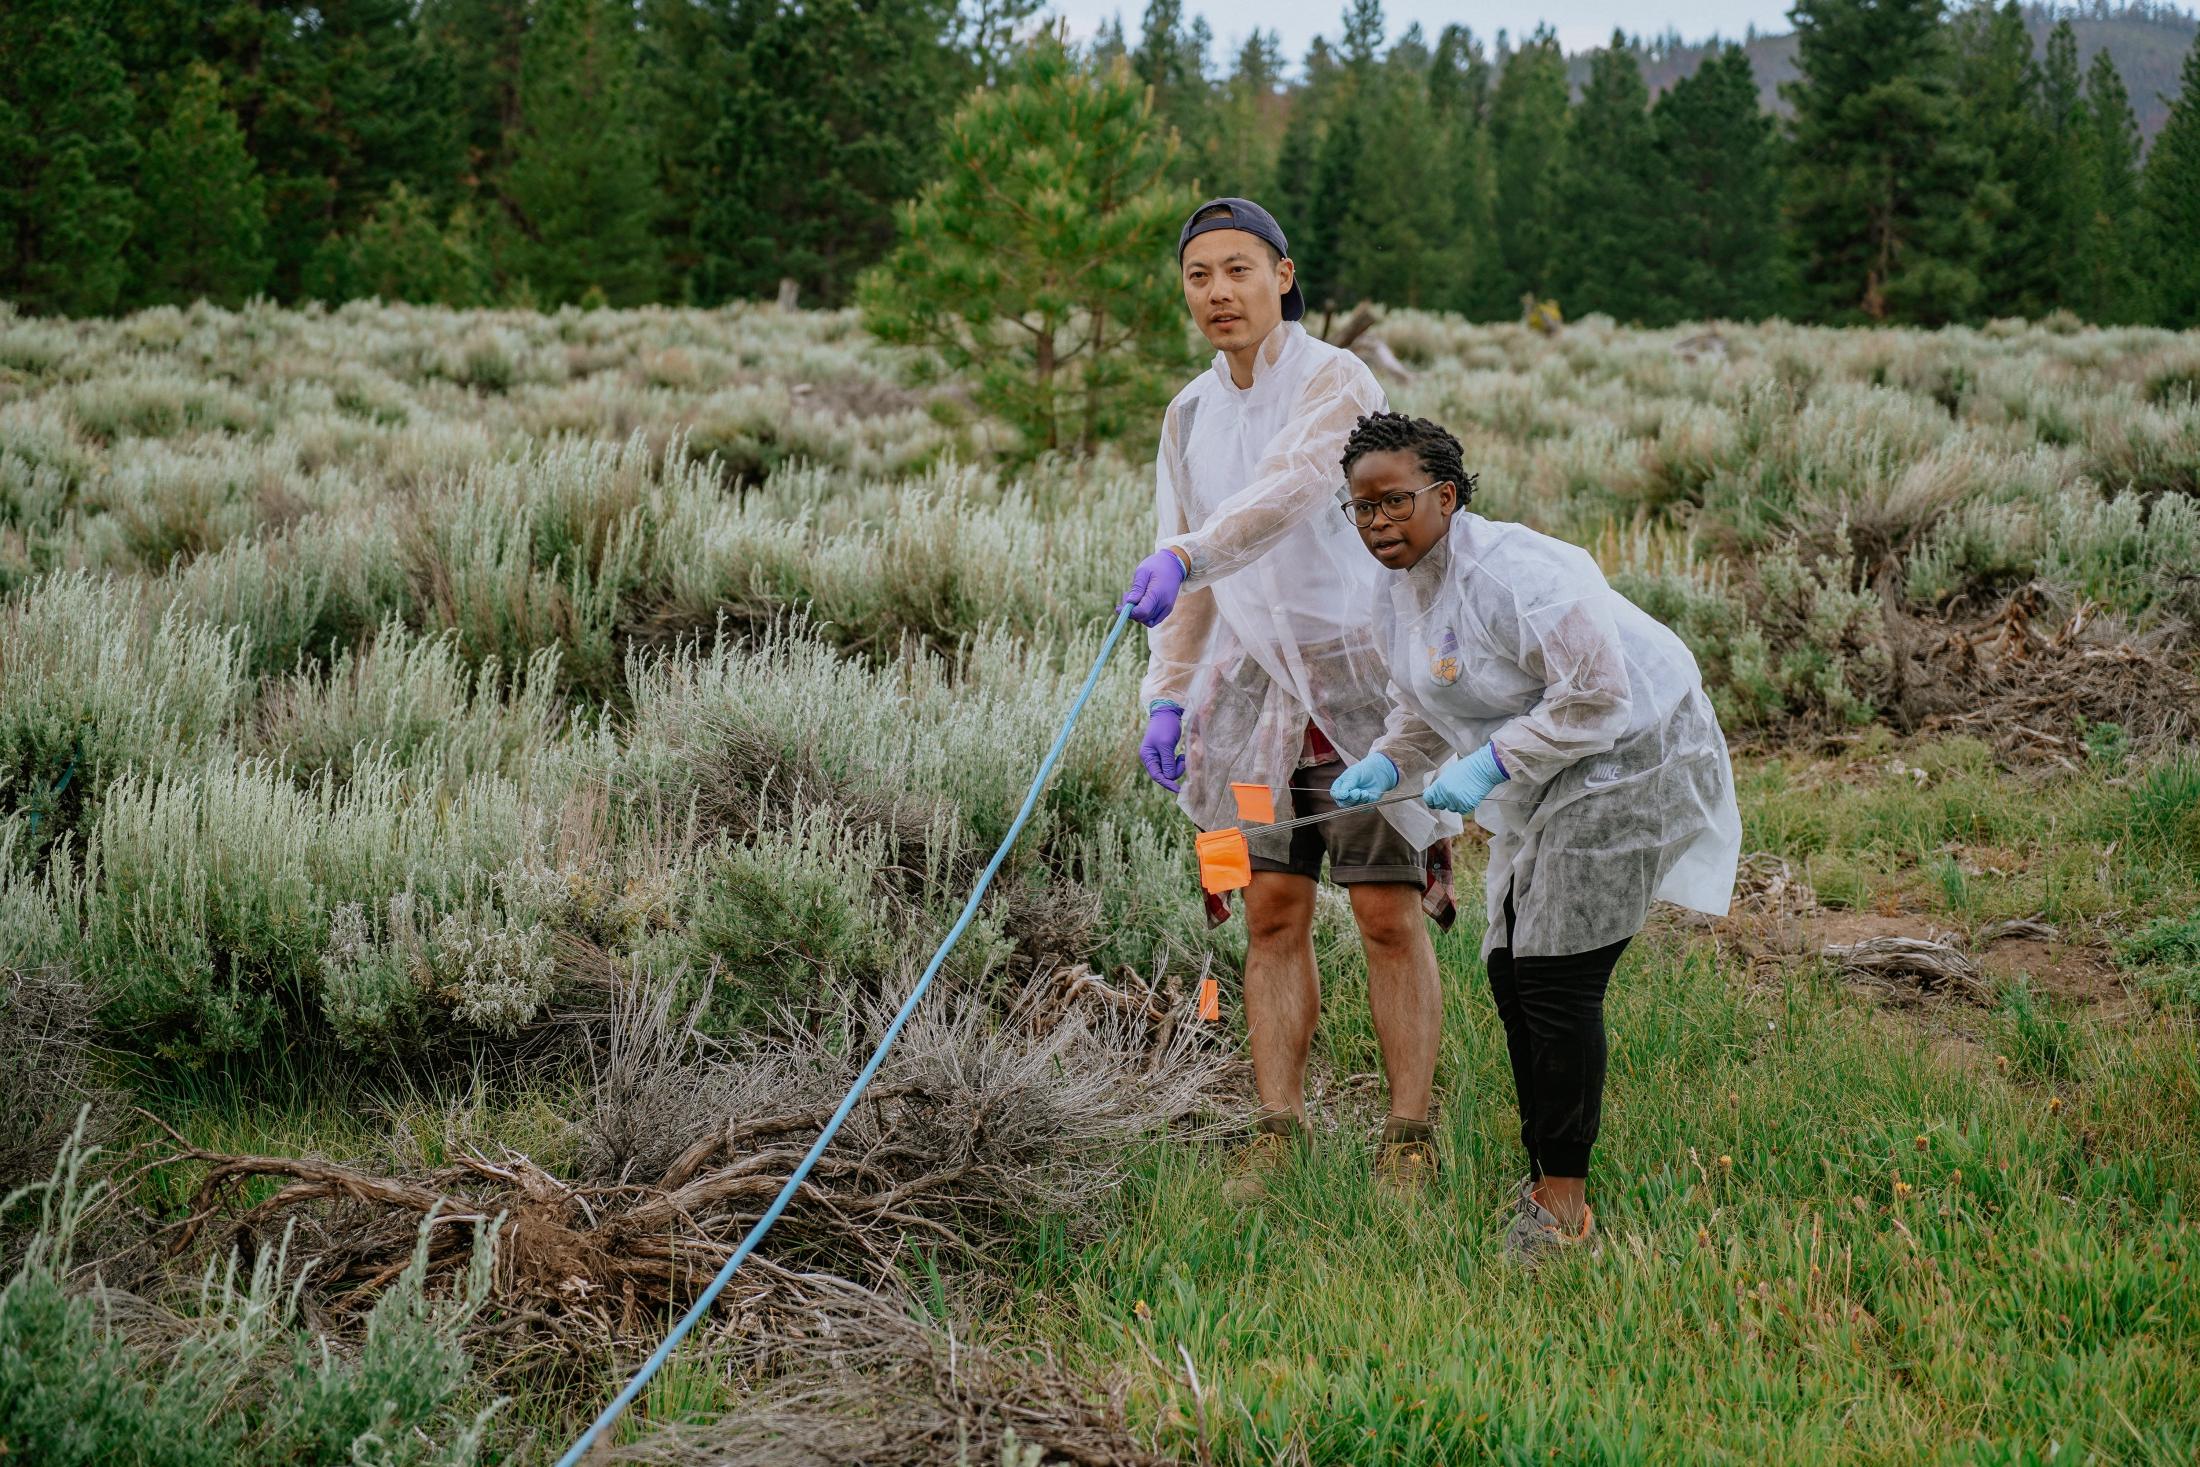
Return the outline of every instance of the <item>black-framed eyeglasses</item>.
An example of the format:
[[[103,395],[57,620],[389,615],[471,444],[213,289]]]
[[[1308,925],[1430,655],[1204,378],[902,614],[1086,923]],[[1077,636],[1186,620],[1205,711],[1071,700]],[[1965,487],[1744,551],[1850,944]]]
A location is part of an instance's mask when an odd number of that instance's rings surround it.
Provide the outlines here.
[[[1378,507],[1387,520],[1404,523],[1414,515],[1419,495],[1455,482],[1446,478],[1412,491],[1394,491],[1374,500],[1344,497],[1339,507],[1356,527],[1364,529],[1373,525]]]

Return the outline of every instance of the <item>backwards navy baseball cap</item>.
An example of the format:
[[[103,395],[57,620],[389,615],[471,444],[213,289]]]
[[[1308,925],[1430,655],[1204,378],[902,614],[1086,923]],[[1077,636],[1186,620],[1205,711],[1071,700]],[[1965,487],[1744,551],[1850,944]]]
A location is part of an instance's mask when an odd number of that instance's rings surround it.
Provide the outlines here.
[[[1194,237],[1214,230],[1240,230],[1255,236],[1273,248],[1279,256],[1289,257],[1289,250],[1285,235],[1273,216],[1260,205],[1244,198],[1224,197],[1211,200],[1194,211],[1180,233],[1178,250],[1180,265],[1184,251]],[[1295,279],[1294,284],[1282,297],[1282,320],[1298,321],[1304,316],[1304,297]]]

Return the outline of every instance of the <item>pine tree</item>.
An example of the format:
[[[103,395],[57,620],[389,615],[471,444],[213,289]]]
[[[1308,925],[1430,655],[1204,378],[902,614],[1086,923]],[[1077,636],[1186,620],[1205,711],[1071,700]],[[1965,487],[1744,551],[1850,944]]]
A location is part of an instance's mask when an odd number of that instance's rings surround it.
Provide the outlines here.
[[[502,177],[510,163],[509,148],[520,137],[520,77],[530,8],[529,0],[422,0],[418,24],[433,50],[462,82],[454,89],[449,124],[457,142],[461,186],[472,198],[489,199],[492,182]],[[654,7],[647,13],[654,27],[670,27],[671,19]],[[679,9],[701,11],[680,1]]]
[[[519,89],[520,127],[499,190],[507,214],[497,252],[500,272],[508,286],[524,285],[544,305],[570,304],[596,293],[613,306],[651,301],[661,281],[651,229],[654,175],[633,98],[634,50],[628,8],[617,0],[542,0],[524,44]]]
[[[1386,32],[1385,20],[1380,0],[1348,0],[1343,18],[1344,26],[1340,49],[1345,66],[1364,72],[1372,68],[1381,53]]]
[[[1302,63],[1300,84],[1297,90],[1295,112],[1301,107],[1318,131],[1326,123],[1329,100],[1345,72],[1326,39],[1317,35],[1310,44]]]
[[[1209,167],[1203,175],[1203,190],[1211,195],[1260,196],[1275,176],[1284,108],[1276,90],[1284,68],[1280,44],[1273,31],[1254,30],[1241,48],[1217,108],[1214,146],[1208,149]]]
[[[1479,40],[1463,25],[1446,25],[1428,59],[1426,88],[1439,160],[1431,172],[1440,193],[1439,207],[1449,216],[1448,234],[1437,252],[1438,281],[1431,303],[1481,320],[1510,316],[1516,304],[1505,295],[1494,227],[1494,174],[1487,128],[1492,70]]]
[[[2140,133],[2123,81],[2108,50],[2097,51],[2087,75],[2082,118],[2086,185],[2082,194],[2091,208],[2078,247],[2074,309],[2091,322],[2122,325],[2146,319],[2146,281],[2140,265],[2145,230],[2140,204]]]
[[[307,262],[322,240],[357,223],[398,180],[442,199],[455,197],[464,174],[462,84],[476,79],[460,69],[459,57],[430,46],[412,0],[329,0],[320,5],[230,5],[174,8],[177,14],[195,14],[200,25],[154,63],[166,71],[177,54],[194,55],[219,71],[226,102],[238,119],[262,185],[268,219],[269,291],[280,300],[296,296]],[[158,91],[148,101],[171,101]]]
[[[1294,247],[1294,253],[1304,253],[1312,244],[1312,227],[1317,210],[1316,173],[1318,158],[1317,124],[1303,89],[1289,100],[1289,109],[1279,145],[1273,181],[1262,199],[1289,235],[1294,228],[1300,231],[1301,244]],[[1305,288],[1302,269],[1301,286]]]
[[[1154,91],[1156,110],[1165,116],[1175,94],[1204,80],[1198,57],[1193,55],[1184,22],[1182,0],[1149,0],[1141,24],[1139,40],[1129,59],[1134,76]]]
[[[1779,192],[1773,119],[1762,110],[1750,60],[1740,46],[1728,45],[1660,95],[1652,111],[1659,165],[1659,223],[1647,235],[1661,274],[1662,298],[1649,314],[1657,321],[1714,318],[1749,321],[1779,311]]]
[[[2041,304],[2046,310],[2072,306],[2080,294],[2078,275],[2086,222],[2092,215],[2082,82],[2075,31],[2067,17],[2057,20],[2046,41],[2037,96],[2041,129],[2047,140],[2046,179],[2038,227],[2040,246],[2050,264],[2050,294]]]
[[[125,250],[136,211],[128,180],[138,154],[131,130],[134,102],[115,48],[86,7],[63,0],[11,0],[0,8],[0,294],[30,313],[92,314],[112,308],[125,281]]]
[[[1298,253],[1298,281],[1310,310],[1325,310],[1352,305],[1364,292],[1363,283],[1349,273],[1357,261],[1347,260],[1346,243],[1354,223],[1346,216],[1360,184],[1360,173],[1368,152],[1368,140],[1363,125],[1360,88],[1347,84],[1332,101],[1331,114],[1315,159],[1312,197],[1298,226],[1307,242]]]
[[[974,70],[974,83],[990,89],[1015,66],[1021,54],[1020,32],[1027,20],[1040,8],[1041,0],[969,0],[955,8],[954,46]],[[1116,23],[1116,40],[1121,41],[1120,23]]]
[[[138,275],[132,295],[143,304],[188,304],[200,298],[234,308],[262,287],[269,273],[264,192],[241,129],[223,101],[220,77],[210,65],[191,64],[164,123],[151,137],[145,149],[138,243]]]
[[[1439,118],[1447,122],[1462,115],[1478,126],[1487,121],[1491,80],[1491,69],[1480,42],[1469,28],[1454,24],[1445,27],[1431,56],[1428,87],[1431,104]]]
[[[1564,57],[1553,31],[1541,26],[1520,48],[1504,57],[1492,99],[1490,131],[1495,187],[1494,215],[1502,273],[1500,289],[1512,300],[1523,292],[1543,295],[1554,289],[1557,244],[1558,204],[1566,165],[1568,94]]]
[[[2041,79],[2023,14],[2014,0],[2007,0],[1997,9],[1980,8],[1963,12],[1954,22],[1962,142],[1987,165],[1972,202],[1985,242],[1979,265],[1981,292],[1976,309],[1985,316],[2035,316],[2043,313],[2055,295],[2056,262],[2041,231],[2047,193],[2052,184],[2052,139],[2043,124],[2039,99]]]
[[[1215,172],[1220,152],[1213,120],[1213,100],[1207,76],[1209,36],[1204,19],[1185,24],[1182,0],[1150,0],[1141,24],[1140,39],[1128,58],[1134,75],[1152,90],[1156,114],[1187,142],[1178,154],[1180,174],[1188,183]]]
[[[669,277],[687,299],[695,299],[695,278],[703,262],[698,235],[699,218],[719,187],[711,171],[710,143],[726,99],[734,89],[737,57],[743,37],[726,5],[688,0],[640,0],[642,20],[637,48],[638,95],[657,170],[657,208],[653,219],[656,241]]]
[[[957,14],[951,0],[910,0],[886,7],[863,0],[760,0],[740,8],[744,31],[735,36],[732,79],[714,104],[718,115],[705,156],[707,175],[694,229],[697,264],[692,293],[702,303],[773,293],[781,277],[797,280],[806,297],[837,304],[847,299],[859,274],[894,245],[894,208],[931,176],[940,149],[940,123],[973,75],[972,62],[953,45]],[[880,87],[878,78],[889,73],[896,84]]]
[[[1438,185],[1447,173],[1439,149],[1448,136],[1433,114],[1428,94],[1429,58],[1416,30],[1410,30],[1378,65],[1363,68],[1349,95],[1362,150],[1347,194],[1324,193],[1323,205],[1341,216],[1339,304],[1363,298],[1401,306],[1433,307],[1452,288],[1454,222],[1451,191]],[[1400,159],[1426,158],[1424,167],[1400,166]]]
[[[953,369],[975,379],[977,400],[1019,428],[1027,450],[1092,449],[1165,401],[1192,363],[1171,251],[1177,228],[1199,198],[1171,181],[1176,140],[1153,113],[1144,87],[1121,65],[1101,75],[1082,69],[1058,42],[1042,36],[1004,87],[972,95],[949,125],[942,174],[900,211],[901,239],[892,256],[865,276],[860,292],[866,324],[886,340],[930,347]]]
[[[317,251],[306,272],[305,287],[310,297],[332,302],[369,297],[385,300],[463,307],[485,304],[490,296],[488,271],[468,204],[457,205],[447,223],[439,222],[431,201],[395,182],[385,200],[346,235],[330,237]]]
[[[1086,54],[1089,63],[1098,68],[1104,68],[1119,60],[1128,60],[1129,50],[1120,13],[1116,13],[1098,25]]]
[[[2200,325],[2200,251],[2193,242],[2200,239],[2200,40],[2196,40],[2182,67],[2179,92],[2147,159],[2143,189],[2149,270],[2153,281],[2153,315],[2157,323],[2182,330]]]
[[[1658,221],[1655,215],[1655,166],[1648,93],[1635,55],[1624,34],[1615,31],[1608,46],[1592,56],[1588,83],[1570,121],[1566,174],[1560,192],[1556,279],[1559,297],[1568,312],[1603,311],[1623,321],[1640,320],[1652,313],[1657,293],[1652,261],[1643,246]]]
[[[1500,254],[1494,215],[1495,179],[1487,128],[1462,108],[1448,124],[1442,181],[1449,202],[1450,236],[1442,264],[1446,283],[1435,304],[1481,320],[1506,319],[1517,311],[1517,302],[1511,297]]]
[[[1784,87],[1793,108],[1794,153],[1789,214],[1803,301],[1817,315],[1833,322],[1888,321],[1933,324],[1965,318],[1981,296],[1977,269],[1983,243],[1974,204],[1984,162],[1961,142],[1940,0],[1799,0],[1790,14],[1797,26],[1799,80]]]

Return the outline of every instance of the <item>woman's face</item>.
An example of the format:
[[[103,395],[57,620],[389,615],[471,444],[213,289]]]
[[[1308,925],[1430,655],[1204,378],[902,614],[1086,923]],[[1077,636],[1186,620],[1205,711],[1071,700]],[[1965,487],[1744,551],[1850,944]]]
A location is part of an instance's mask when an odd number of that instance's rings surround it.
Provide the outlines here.
[[[1367,454],[1354,462],[1346,486],[1350,499],[1372,507],[1372,520],[1364,526],[1355,525],[1365,547],[1387,568],[1401,571],[1413,568],[1446,533],[1457,499],[1457,486],[1448,481],[1431,482],[1417,455],[1406,449]],[[1392,519],[1392,511],[1404,514],[1404,519]]]

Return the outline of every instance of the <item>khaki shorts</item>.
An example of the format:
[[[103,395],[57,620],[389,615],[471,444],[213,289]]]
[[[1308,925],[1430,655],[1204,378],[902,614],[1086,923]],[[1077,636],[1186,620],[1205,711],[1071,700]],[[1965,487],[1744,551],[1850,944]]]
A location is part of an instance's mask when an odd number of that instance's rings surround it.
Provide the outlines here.
[[[1326,854],[1331,882],[1337,885],[1404,883],[1421,889],[1425,882],[1424,859],[1379,810],[1366,809],[1276,835],[1264,843],[1272,850],[1288,839],[1288,856],[1263,855],[1258,832],[1250,832],[1251,869],[1320,878]],[[1347,767],[1342,759],[1298,769],[1291,780],[1291,798],[1295,816],[1322,814],[1339,808],[1329,789]]]

